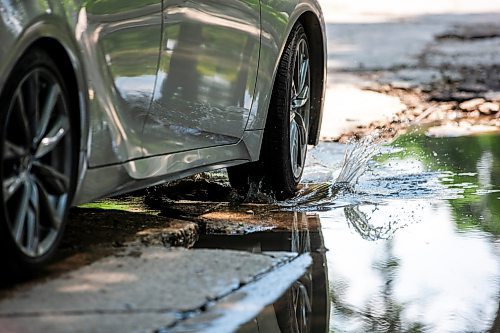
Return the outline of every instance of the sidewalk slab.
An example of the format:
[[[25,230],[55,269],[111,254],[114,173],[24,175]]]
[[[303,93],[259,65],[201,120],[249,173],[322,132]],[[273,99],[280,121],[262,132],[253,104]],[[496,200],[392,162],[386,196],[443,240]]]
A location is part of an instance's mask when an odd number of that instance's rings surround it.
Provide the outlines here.
[[[92,264],[57,278],[17,292],[12,296],[0,301],[0,332],[26,333],[31,332],[107,332],[111,331],[130,332],[148,332],[161,328],[171,326],[188,313],[202,313],[216,304],[221,299],[230,295],[241,288],[258,280],[279,267],[291,262],[296,258],[296,254],[290,253],[255,254],[246,252],[227,250],[207,250],[201,249],[189,250],[177,248],[169,249],[159,247],[133,248],[122,254],[105,258]],[[276,279],[276,290],[286,290],[290,283],[287,279]],[[300,267],[290,274],[295,279],[301,276],[306,268]],[[275,300],[282,294],[276,294]],[[241,320],[247,319],[244,315]]]

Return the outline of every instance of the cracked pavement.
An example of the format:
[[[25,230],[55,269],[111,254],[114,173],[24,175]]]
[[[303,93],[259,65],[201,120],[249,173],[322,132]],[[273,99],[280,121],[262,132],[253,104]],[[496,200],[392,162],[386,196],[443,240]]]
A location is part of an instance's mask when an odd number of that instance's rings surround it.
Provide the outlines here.
[[[0,301],[0,332],[88,332],[131,331],[148,332],[175,326],[174,332],[181,332],[181,328],[193,325],[191,316],[204,310],[203,315],[195,321],[199,324],[203,317],[209,318],[214,312],[226,319],[230,317],[230,325],[221,331],[221,326],[217,325],[219,332],[231,332],[258,314],[262,308],[276,300],[298,278],[303,274],[312,261],[307,253],[298,257],[293,253],[265,253],[255,254],[241,251],[221,250],[189,250],[178,248],[167,249],[163,247],[153,246],[145,248],[131,247],[120,253],[102,259],[92,264],[21,291],[14,297]],[[218,303],[219,308],[229,304],[227,309],[221,311],[217,306],[206,309],[210,302]],[[198,331],[211,331],[207,320],[204,328]]]

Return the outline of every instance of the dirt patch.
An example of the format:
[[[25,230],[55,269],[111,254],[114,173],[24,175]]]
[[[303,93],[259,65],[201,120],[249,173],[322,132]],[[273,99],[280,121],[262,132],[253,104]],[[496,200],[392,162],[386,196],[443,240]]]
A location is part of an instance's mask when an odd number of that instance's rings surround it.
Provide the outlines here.
[[[447,31],[438,35],[416,56],[417,64],[376,71],[360,71],[352,72],[361,82],[359,88],[396,97],[407,107],[402,111],[396,114],[393,118],[374,122],[365,126],[360,126],[336,138],[328,138],[333,141],[345,142],[352,138],[361,137],[378,130],[383,138],[391,138],[411,126],[433,124],[463,127],[478,125],[489,127],[500,127],[500,63],[497,56],[500,45],[500,24],[459,24]]]
[[[227,202],[215,204],[212,202],[195,202],[183,201],[170,204],[176,209],[174,210],[183,212],[187,211],[191,212],[191,220],[199,225],[199,235],[233,234],[244,234],[267,230],[288,230],[301,225],[300,219],[307,215],[302,213],[283,211],[279,206],[270,204],[263,204],[247,203],[236,205]],[[197,214],[194,213],[193,207],[199,207]]]
[[[484,71],[467,69],[462,71],[468,82],[452,80],[445,76],[429,85],[423,83],[421,86],[401,87],[400,82],[388,83],[373,82],[363,89],[397,97],[406,106],[404,110],[394,115],[392,119],[376,121],[364,126],[359,126],[353,130],[343,133],[339,138],[326,138],[327,141],[347,142],[353,138],[360,138],[378,131],[382,139],[390,139],[405,132],[408,128],[418,125],[427,125],[431,124],[448,125],[461,127],[473,125],[477,125],[500,128],[500,80],[500,69],[494,66],[496,68]],[[380,76],[380,73],[367,73],[373,77]],[[498,72],[496,77],[490,73]]]
[[[446,32],[438,35],[436,38],[438,40],[457,40],[461,41],[483,39],[500,38],[500,25],[488,24],[474,24],[472,25],[469,24],[465,25],[458,25]]]

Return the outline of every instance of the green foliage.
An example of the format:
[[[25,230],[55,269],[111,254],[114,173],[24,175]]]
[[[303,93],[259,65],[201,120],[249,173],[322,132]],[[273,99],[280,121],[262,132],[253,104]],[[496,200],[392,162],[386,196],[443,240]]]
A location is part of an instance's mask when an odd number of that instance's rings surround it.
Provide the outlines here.
[[[89,203],[83,204],[78,207],[82,208],[86,208],[108,210],[114,210],[134,212],[146,212],[143,206],[142,202],[142,198],[138,197],[127,197],[118,199],[114,198],[110,198],[99,200]]]
[[[475,136],[448,138],[428,138],[421,131],[414,134],[400,137],[394,142],[392,146],[403,148],[393,153],[384,155],[378,158],[381,163],[393,159],[404,159],[410,156],[416,158],[422,162],[429,171],[448,171],[453,174],[452,180],[444,183],[445,186],[463,188],[463,198],[449,200],[453,216],[459,230],[479,229],[491,233],[496,236],[500,235],[500,193],[494,191],[500,190],[500,134],[483,134]]]

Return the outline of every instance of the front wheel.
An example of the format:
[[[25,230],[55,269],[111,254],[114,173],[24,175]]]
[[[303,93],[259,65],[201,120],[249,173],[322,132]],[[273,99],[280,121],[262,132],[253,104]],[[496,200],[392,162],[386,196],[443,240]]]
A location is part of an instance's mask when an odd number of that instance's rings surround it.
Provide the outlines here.
[[[302,25],[297,23],[290,34],[276,74],[261,151],[261,161],[250,165],[245,165],[228,168],[229,179],[232,186],[244,192],[256,185],[261,184],[260,188],[275,195],[277,199],[284,199],[294,195],[303,172],[305,164],[310,123],[310,112],[311,108],[310,97],[310,67],[309,46],[307,36]]]
[[[64,229],[64,224],[72,198],[76,156],[76,152],[69,111],[69,99],[62,76],[55,64],[44,50],[34,49],[22,57],[14,69],[0,98],[1,123],[0,132],[0,175],[3,189],[0,193],[0,260],[20,272],[32,271],[48,260],[56,248]]]

